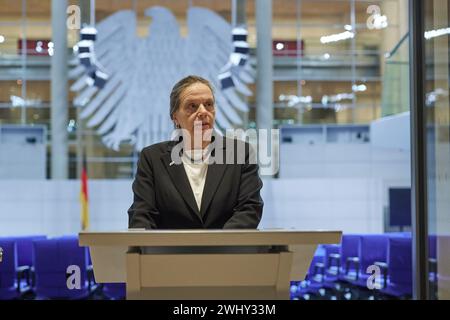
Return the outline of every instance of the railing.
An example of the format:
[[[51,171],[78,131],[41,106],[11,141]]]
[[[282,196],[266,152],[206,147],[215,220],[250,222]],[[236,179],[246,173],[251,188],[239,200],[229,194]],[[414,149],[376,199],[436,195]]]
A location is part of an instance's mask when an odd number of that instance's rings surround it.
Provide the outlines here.
[[[384,66],[382,98],[382,116],[387,116],[404,112],[409,111],[410,107],[409,102],[409,69],[408,42],[409,36],[407,32],[389,54],[387,54]]]

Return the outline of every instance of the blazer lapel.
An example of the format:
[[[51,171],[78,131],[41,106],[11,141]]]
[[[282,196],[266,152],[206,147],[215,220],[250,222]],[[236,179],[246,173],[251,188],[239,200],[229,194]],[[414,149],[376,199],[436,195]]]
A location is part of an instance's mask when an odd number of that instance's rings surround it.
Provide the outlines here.
[[[230,159],[226,159],[227,155],[225,149],[226,145],[224,136],[219,138],[222,139],[222,144],[217,147],[213,152],[222,152],[223,158],[224,163],[221,164],[213,163],[208,166],[208,170],[206,175],[206,179],[201,202],[201,216],[204,217],[208,207],[213,198],[213,197],[216,192],[221,181],[225,171],[227,167],[227,164]]]
[[[201,206],[201,217],[204,217],[207,209],[221,181],[226,168],[226,164],[218,164],[214,163],[209,165],[207,171],[205,184],[202,197]]]
[[[168,172],[171,179],[175,187],[188,205],[195,213],[202,222],[202,218],[195,200],[194,195],[184,168],[183,164],[174,164],[170,165],[171,161],[171,153],[167,152],[161,156],[161,159]]]

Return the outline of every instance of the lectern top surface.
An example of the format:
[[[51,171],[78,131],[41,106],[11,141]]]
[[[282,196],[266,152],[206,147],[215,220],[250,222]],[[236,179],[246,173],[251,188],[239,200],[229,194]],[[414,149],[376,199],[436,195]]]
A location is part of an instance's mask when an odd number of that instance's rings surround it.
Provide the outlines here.
[[[79,241],[81,246],[197,246],[229,246],[252,245],[290,245],[313,244],[326,244],[339,243],[342,235],[342,231],[319,230],[309,231],[289,229],[266,229],[256,230],[252,229],[204,230],[197,229],[193,230],[186,229],[180,230],[158,230],[128,229],[130,230],[99,232],[81,232],[79,235]]]

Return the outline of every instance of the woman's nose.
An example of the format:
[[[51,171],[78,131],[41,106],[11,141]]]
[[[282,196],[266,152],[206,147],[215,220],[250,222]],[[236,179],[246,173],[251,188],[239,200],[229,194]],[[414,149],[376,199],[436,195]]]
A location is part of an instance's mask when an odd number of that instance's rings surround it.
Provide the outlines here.
[[[204,105],[202,104],[200,104],[198,108],[198,116],[203,116],[207,114],[207,111]]]

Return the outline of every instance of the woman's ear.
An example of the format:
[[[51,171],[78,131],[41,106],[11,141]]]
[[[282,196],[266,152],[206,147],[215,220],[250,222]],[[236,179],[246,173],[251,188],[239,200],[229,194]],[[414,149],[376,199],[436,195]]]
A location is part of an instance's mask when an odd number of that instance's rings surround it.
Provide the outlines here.
[[[172,115],[172,120],[176,128],[177,126],[178,128],[179,124],[177,120],[175,115]]]

